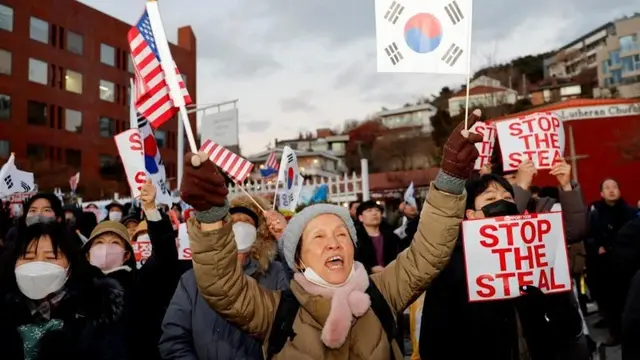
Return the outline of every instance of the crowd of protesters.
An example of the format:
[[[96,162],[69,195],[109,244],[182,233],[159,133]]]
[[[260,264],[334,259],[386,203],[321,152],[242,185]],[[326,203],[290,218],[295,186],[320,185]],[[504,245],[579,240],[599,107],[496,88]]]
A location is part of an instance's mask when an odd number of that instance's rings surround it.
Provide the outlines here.
[[[413,199],[401,203],[399,221],[389,221],[382,206],[372,200],[350,203],[348,208],[330,204],[311,204],[287,220],[262,198],[245,196],[229,197],[222,174],[207,158],[186,166],[179,195],[193,211],[157,206],[155,187],[149,182],[143,186],[138,205],[109,203],[106,218],[98,218],[95,207],[64,206],[54,194],[40,193],[25,201],[22,216],[11,218],[9,208],[3,205],[0,228],[0,360],[241,359],[404,359],[406,337],[419,328],[413,340],[413,359],[442,360],[448,359],[536,360],[593,359],[595,344],[585,324],[589,302],[596,302],[603,321],[596,325],[608,328],[610,335],[604,346],[622,345],[625,359],[640,359],[640,219],[638,210],[625,203],[615,179],[605,178],[601,185],[601,201],[585,205],[579,184],[571,181],[571,166],[562,160],[549,172],[559,181],[556,187],[538,189],[533,185],[537,171],[530,162],[524,162],[517,171],[505,173],[498,161],[483,171],[474,171],[479,136],[462,130],[462,125],[455,129],[443,148],[441,168],[421,205]],[[477,219],[562,210],[574,292],[545,294],[533,286],[521,287],[522,295],[509,300],[469,303],[460,223],[466,219]],[[178,225],[187,222],[192,260],[179,260]],[[151,241],[151,256],[141,262],[136,258],[134,247],[141,241]],[[404,312],[419,301],[422,314],[418,324],[407,323]]]

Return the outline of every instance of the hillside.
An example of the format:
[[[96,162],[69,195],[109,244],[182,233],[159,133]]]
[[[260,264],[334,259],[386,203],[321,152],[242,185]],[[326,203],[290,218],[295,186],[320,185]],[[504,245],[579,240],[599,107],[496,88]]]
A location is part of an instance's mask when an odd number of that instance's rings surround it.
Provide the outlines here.
[[[523,74],[526,81],[525,92],[530,84],[535,84],[544,79],[544,73],[543,60],[551,56],[554,52],[548,52],[535,55],[529,55],[517,58],[507,63],[485,67],[474,74],[472,78],[476,78],[479,76],[485,75],[501,81],[504,86],[508,86],[519,91],[523,90]]]

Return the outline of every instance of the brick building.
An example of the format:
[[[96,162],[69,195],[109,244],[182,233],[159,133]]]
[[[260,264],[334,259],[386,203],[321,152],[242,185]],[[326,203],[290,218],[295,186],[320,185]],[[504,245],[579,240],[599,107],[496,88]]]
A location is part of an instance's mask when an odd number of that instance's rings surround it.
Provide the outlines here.
[[[54,2],[43,0],[24,1],[4,0],[0,3],[0,164],[14,151],[18,167],[34,172],[40,189],[62,188],[68,189],[68,178],[78,171],[82,172],[79,193],[87,199],[110,195],[115,192],[128,193],[113,136],[129,127],[129,82],[133,75],[126,36],[131,25],[109,16],[74,0],[58,0]],[[173,56],[184,78],[192,99],[196,100],[196,38],[189,26],[178,29],[178,45],[170,45]],[[170,177],[176,177],[177,122],[174,118],[155,133]],[[195,117],[191,117],[192,128],[196,129]]]

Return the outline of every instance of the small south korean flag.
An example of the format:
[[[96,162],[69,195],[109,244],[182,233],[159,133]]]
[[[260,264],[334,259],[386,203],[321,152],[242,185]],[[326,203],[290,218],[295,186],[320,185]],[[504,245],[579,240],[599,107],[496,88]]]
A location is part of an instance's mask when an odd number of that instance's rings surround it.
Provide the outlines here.
[[[377,66],[378,72],[459,74],[467,75],[468,70],[468,55],[470,50],[468,44],[471,33],[473,0],[375,0],[377,48]]]

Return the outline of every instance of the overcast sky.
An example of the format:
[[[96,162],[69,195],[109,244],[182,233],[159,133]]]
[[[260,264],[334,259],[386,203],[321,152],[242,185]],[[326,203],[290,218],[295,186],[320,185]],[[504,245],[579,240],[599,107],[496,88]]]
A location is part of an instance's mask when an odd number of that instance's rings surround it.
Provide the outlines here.
[[[374,0],[236,0],[232,1],[192,0],[161,0],[161,11],[169,40],[175,42],[178,27],[191,24],[198,40],[198,103],[214,103],[239,98],[241,145],[244,155],[261,151],[275,138],[293,138],[301,131],[313,131],[317,128],[341,125],[345,119],[360,119],[384,106],[391,108],[439,91],[443,85],[458,86],[464,82],[464,76],[417,74],[376,74]],[[490,62],[501,62],[519,56],[552,50],[613,19],[638,10],[631,0],[476,0],[474,8],[472,67],[476,70]],[[82,2],[129,23],[134,23],[142,12],[145,0],[81,0]]]

